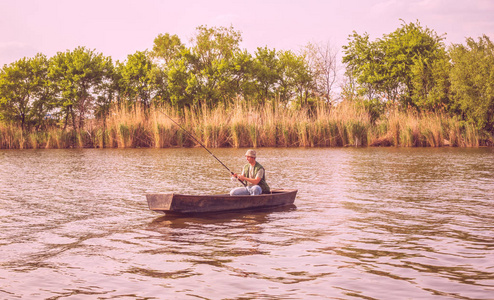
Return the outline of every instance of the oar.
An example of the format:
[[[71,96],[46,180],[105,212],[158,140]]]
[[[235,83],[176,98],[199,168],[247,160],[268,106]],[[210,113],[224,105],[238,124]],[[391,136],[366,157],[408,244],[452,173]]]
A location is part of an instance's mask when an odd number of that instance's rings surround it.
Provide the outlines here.
[[[220,160],[201,142],[190,132],[183,127],[169,116],[162,111],[163,110],[158,109],[158,111],[162,113],[164,115],[174,123],[185,132],[195,141],[220,163],[223,167],[227,169],[231,175],[234,175],[234,173]],[[245,188],[246,187],[247,187],[246,183],[237,178],[237,180],[243,184]]]

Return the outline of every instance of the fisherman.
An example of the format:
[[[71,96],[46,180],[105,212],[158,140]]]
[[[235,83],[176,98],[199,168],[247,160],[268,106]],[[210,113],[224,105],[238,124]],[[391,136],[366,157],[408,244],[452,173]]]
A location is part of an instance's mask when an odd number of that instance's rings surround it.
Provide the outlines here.
[[[231,176],[237,179],[245,183],[246,183],[246,187],[240,187],[233,189],[230,193],[231,196],[242,195],[260,195],[261,193],[266,194],[270,194],[270,189],[265,179],[265,170],[262,165],[256,162],[256,151],[252,150],[248,150],[245,155],[248,162],[243,168],[242,174],[234,174]]]

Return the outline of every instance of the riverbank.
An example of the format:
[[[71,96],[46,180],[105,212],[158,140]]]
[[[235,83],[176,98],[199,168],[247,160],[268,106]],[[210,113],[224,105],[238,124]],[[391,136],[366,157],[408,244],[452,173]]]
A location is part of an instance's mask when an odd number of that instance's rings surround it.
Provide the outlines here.
[[[239,104],[227,109],[221,107],[210,109],[186,109],[180,112],[170,108],[114,107],[106,120],[90,120],[81,131],[67,130],[55,127],[40,131],[25,132],[18,126],[0,123],[0,149],[76,148],[131,148],[148,147],[161,148],[198,146],[196,142],[170,120],[169,116],[194,135],[205,145],[212,148],[225,147],[336,147],[354,146],[440,147],[444,146],[467,147],[493,146],[493,137],[476,129],[473,125],[443,113],[419,113],[413,110],[405,111],[390,108],[373,123],[365,107],[356,103],[344,103],[330,109],[322,106],[312,111],[305,109],[293,110],[267,105],[258,109]]]

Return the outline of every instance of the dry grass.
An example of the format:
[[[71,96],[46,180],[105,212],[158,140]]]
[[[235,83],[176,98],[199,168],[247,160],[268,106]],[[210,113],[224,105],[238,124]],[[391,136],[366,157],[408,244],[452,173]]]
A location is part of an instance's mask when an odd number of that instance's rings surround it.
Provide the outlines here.
[[[168,116],[185,128],[207,147],[323,147],[368,146],[439,147],[445,146],[478,147],[492,142],[492,137],[487,137],[470,124],[443,113],[418,113],[412,110],[405,112],[390,108],[374,125],[363,105],[349,102],[344,102],[334,107],[322,105],[311,111],[304,109],[287,109],[274,104],[268,104],[262,107],[254,107],[238,101],[234,106],[228,108],[222,107],[211,108],[201,107],[180,111],[167,107],[145,109],[138,105],[130,108],[126,106],[114,106],[106,122],[94,120],[87,123],[85,130],[78,132],[72,130],[64,131],[58,128],[53,128],[40,132],[24,132],[18,127],[0,122],[0,148],[12,149],[35,148],[64,148],[103,147],[120,148],[153,147],[159,148],[200,146],[197,142],[170,120]]]
[[[371,131],[371,139],[370,146],[381,146],[428,147],[457,146],[455,147],[478,147],[492,142],[492,137],[489,137],[477,130],[474,125],[460,121],[457,117],[452,117],[444,113],[432,112],[418,113],[412,110],[405,112],[396,110],[392,110],[387,113],[387,118],[381,118],[376,124]]]

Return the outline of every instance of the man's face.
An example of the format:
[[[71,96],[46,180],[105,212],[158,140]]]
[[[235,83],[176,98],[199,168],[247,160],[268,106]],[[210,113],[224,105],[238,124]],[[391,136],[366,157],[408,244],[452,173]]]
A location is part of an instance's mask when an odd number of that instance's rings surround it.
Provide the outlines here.
[[[247,161],[252,164],[255,160],[255,158],[250,156],[246,156]]]

